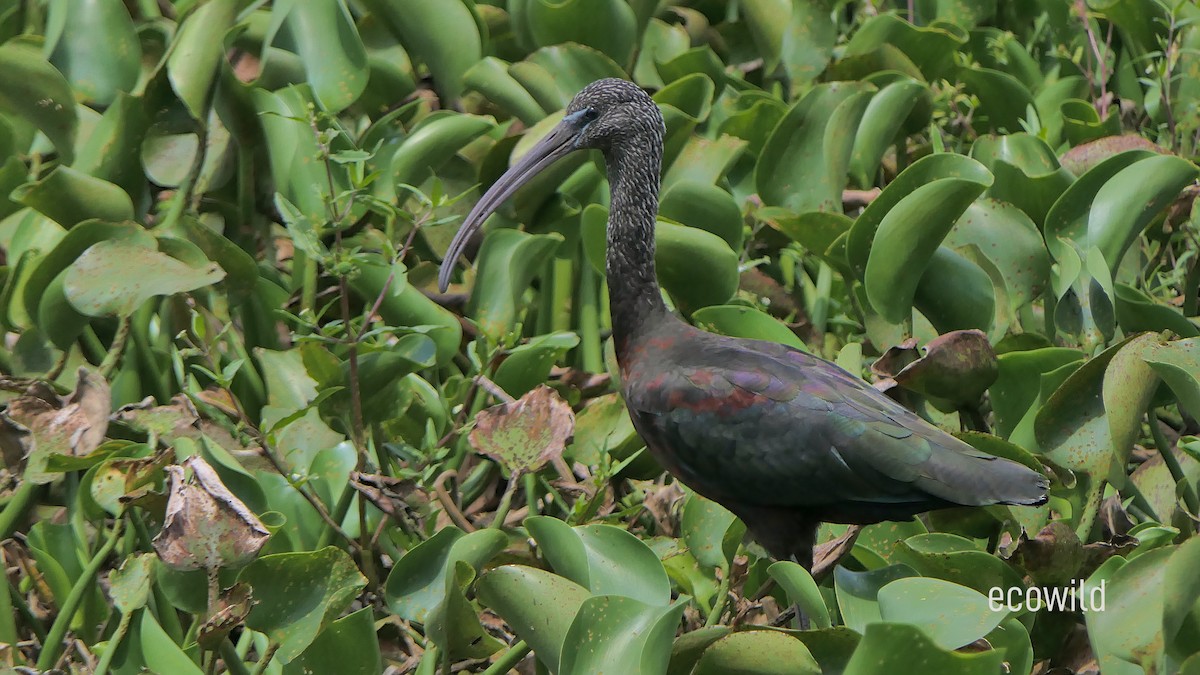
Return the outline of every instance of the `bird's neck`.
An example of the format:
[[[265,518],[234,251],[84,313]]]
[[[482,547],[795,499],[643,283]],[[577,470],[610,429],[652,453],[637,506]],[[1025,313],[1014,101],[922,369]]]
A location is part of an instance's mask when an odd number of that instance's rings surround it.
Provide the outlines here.
[[[657,214],[661,156],[652,143],[635,143],[612,149],[605,154],[610,184],[610,210],[607,228],[607,249],[606,268],[614,339],[618,360],[622,360],[630,345],[651,325],[654,318],[669,314],[661,295],[655,271],[655,223]]]

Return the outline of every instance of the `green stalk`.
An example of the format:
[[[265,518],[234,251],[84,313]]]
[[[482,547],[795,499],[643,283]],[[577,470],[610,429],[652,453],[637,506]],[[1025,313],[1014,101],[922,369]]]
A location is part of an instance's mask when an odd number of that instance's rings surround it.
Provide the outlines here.
[[[500,503],[495,513],[495,517],[488,527],[494,529],[502,529],[504,522],[510,510],[513,497],[518,483],[517,476],[514,474],[509,480],[507,486]]]
[[[231,675],[250,675],[250,671],[246,667],[233,644],[228,637],[222,643],[220,649],[221,656],[226,666],[227,672]]]
[[[573,264],[570,259],[554,258],[552,262],[553,284],[551,327],[552,331],[560,331],[571,330],[571,293],[573,285]]]
[[[11,496],[9,500],[0,513],[0,540],[9,538],[15,530],[17,525],[34,502],[40,486],[28,480],[23,479]]]
[[[281,644],[270,642],[266,652],[262,658],[257,663],[252,675],[261,675],[265,670],[279,648]]]
[[[515,643],[508,648],[506,652],[484,671],[483,675],[502,675],[509,672],[512,669],[530,652],[531,648],[523,640]]]
[[[600,373],[604,371],[602,341],[600,337],[599,286],[598,274],[588,265],[581,265],[578,295],[580,347],[581,363],[582,370],[593,373]]]
[[[122,641],[127,633],[134,612],[126,612],[121,614],[119,623],[113,634],[108,640],[104,653],[98,661],[94,675],[106,675],[112,660]]]
[[[49,670],[54,666],[62,650],[62,643],[70,624],[84,597],[85,593],[92,589],[95,578],[106,559],[115,546],[123,528],[124,518],[118,517],[104,543],[87,565],[65,599],[43,645],[36,667],[40,670]]]
[[[1157,414],[1151,410],[1148,414],[1148,421],[1155,446],[1163,460],[1176,484],[1183,484],[1182,494],[1184,501],[1191,513],[1195,514],[1200,513],[1200,502],[1194,488],[1188,480],[1177,458],[1171,450],[1171,445],[1167,440],[1161,429],[1160,423]]]

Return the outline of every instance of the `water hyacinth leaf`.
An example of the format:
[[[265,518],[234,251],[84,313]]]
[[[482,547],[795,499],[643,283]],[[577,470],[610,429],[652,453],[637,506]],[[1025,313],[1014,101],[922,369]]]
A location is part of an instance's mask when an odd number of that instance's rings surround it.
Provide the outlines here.
[[[535,337],[528,342],[512,349],[496,369],[492,379],[511,396],[522,396],[533,390],[546,380],[555,364],[571,349],[575,348],[579,343],[579,336],[566,330],[554,333]]]
[[[1162,670],[1164,640],[1163,629],[1163,615],[1166,592],[1163,581],[1170,568],[1170,559],[1177,549],[1172,546],[1149,551],[1125,563],[1124,558],[1114,557],[1094,572],[1084,583],[1084,596],[1089,603],[1103,601],[1104,611],[1084,612],[1087,629],[1100,666],[1105,672],[1130,673],[1141,670],[1132,664],[1138,663],[1159,664],[1157,669]]]
[[[1003,658],[1000,652],[993,650],[976,653],[963,653],[942,649],[918,627],[901,623],[875,623],[866,627],[861,641],[843,671],[843,675],[881,675],[898,672],[943,672],[964,675],[988,675],[1000,671]]]
[[[178,29],[167,63],[167,75],[173,89],[194,119],[203,120],[207,115],[215,79],[219,72],[219,66],[224,57],[224,37],[236,21],[239,4],[238,0],[214,0],[198,6],[195,11],[185,17]]]
[[[240,567],[251,561],[270,537],[268,530],[246,505],[229,491],[210,465],[198,456],[193,456],[181,466],[166,467],[170,478],[170,492],[162,530],[153,540],[154,548],[163,562],[174,570],[215,569],[222,567]],[[193,472],[190,480],[185,477],[184,466]]]
[[[741,251],[745,230],[740,210],[736,202],[728,192],[712,184],[680,181],[671,185],[663,194],[659,211],[660,216],[691,227],[708,231],[724,239],[732,251]]]
[[[917,576],[916,571],[906,565],[897,564],[863,572],[855,572],[838,565],[834,570],[834,582],[839,610],[844,625],[860,633],[864,632],[868,625],[882,621],[882,617],[878,601],[878,594],[883,587],[898,579]]]
[[[399,559],[389,575],[385,585],[385,596],[390,610],[402,618],[423,624],[442,606],[446,599],[448,579],[454,575],[457,563],[464,562],[477,571],[501,550],[507,542],[505,535],[496,529],[481,530],[467,534],[453,527],[446,527],[436,532],[433,536],[411,549]]]
[[[772,72],[779,63],[785,34],[792,11],[791,3],[781,0],[750,0],[742,6],[745,23],[764,61],[764,69],[768,72]]]
[[[576,583],[547,571],[526,566],[506,565],[489,571],[480,578],[476,585],[477,596],[481,602],[502,617],[518,636],[530,645],[540,661],[556,672],[562,653],[567,632],[583,603],[590,595],[589,591]]]
[[[984,594],[996,586],[1006,588],[1023,586],[1021,576],[1001,559],[977,548],[971,540],[945,533],[930,533],[910,537],[896,545],[892,557],[895,562],[909,565],[924,577],[931,577],[951,582]]]
[[[845,55],[849,57],[867,54],[885,46],[895,47],[909,59],[920,71],[925,81],[934,81],[946,75],[953,65],[953,56],[960,46],[967,42],[968,33],[960,27],[940,21],[928,26],[916,26],[895,13],[884,13],[868,19],[857,31],[846,46]]]
[[[884,154],[893,145],[909,114],[921,99],[928,96],[928,87],[915,79],[904,77],[883,86],[872,96],[865,109],[855,137],[849,167],[851,182],[861,188],[868,188],[874,185],[874,178]]]
[[[408,5],[400,5],[382,0],[361,0],[360,4],[383,23],[416,61],[424,63],[428,68],[439,96],[447,103],[454,101],[461,95],[464,87],[464,75],[483,55],[480,27],[470,5],[462,0],[439,0]]]
[[[40,180],[22,185],[13,192],[12,197],[17,202],[33,208],[68,229],[85,220],[94,219],[113,221],[133,220],[134,208],[128,194],[119,187],[107,181],[86,174],[66,166],[59,166]]]
[[[759,157],[755,171],[755,183],[764,204],[785,207],[795,212],[816,211],[841,211],[841,193],[844,188],[857,127],[874,88],[870,84],[855,82],[837,82],[818,85],[793,106],[775,129]]]
[[[225,272],[215,263],[195,268],[135,240],[123,239],[97,243],[88,248],[67,269],[64,281],[64,291],[68,300],[79,311],[89,316],[130,315],[146,300],[152,297],[190,291],[213,284],[224,278]]]
[[[108,416],[112,409],[111,391],[107,381],[99,375],[82,367],[77,371],[77,383],[74,391],[69,397],[61,398],[51,392],[31,391],[9,402],[2,419],[9,424],[15,422],[31,434],[19,441],[25,460],[24,477],[31,482],[44,485],[59,476],[48,472],[47,463],[55,454],[80,457],[88,456],[100,446],[108,429]]]
[[[467,87],[482,94],[490,101],[495,103],[527,125],[532,125],[544,118],[547,112],[520,82],[510,74],[508,64],[493,56],[487,56],[468,69],[464,74],[464,81]]]
[[[672,649],[670,664],[665,675],[691,675],[696,664],[702,655],[704,650],[718,640],[730,634],[731,630],[728,626],[714,625],[684,633],[675,640]]]
[[[961,405],[975,404],[996,379],[998,372],[997,357],[985,334],[978,330],[959,330],[943,334],[926,344],[922,357],[904,367],[894,378],[900,385],[924,395],[949,400]]]
[[[268,60],[266,48],[277,41],[297,51],[306,74],[306,82],[310,85],[319,105],[328,112],[339,112],[357,100],[367,86],[368,74],[366,52],[350,12],[342,0],[285,0],[274,5],[271,12],[272,25],[268,31],[268,38],[264,43],[264,60]]]
[[[587,588],[595,595],[624,596],[652,606],[666,606],[670,601],[670,582],[659,558],[645,543],[621,528],[602,524],[572,527],[560,520],[545,516],[534,516],[525,521],[526,526],[545,556],[557,573]]]
[[[1121,133],[1121,122],[1119,114],[1114,110],[1106,119],[1102,120],[1093,105],[1087,101],[1079,99],[1067,99],[1060,104],[1060,115],[1063,122],[1063,131],[1069,143],[1074,146],[1085,144],[1102,138],[1116,135]]]
[[[1200,338],[1194,338],[1172,341],[1162,345],[1146,357],[1146,361],[1170,388],[1177,398],[1180,408],[1193,416],[1200,416]]]
[[[986,193],[988,197],[1012,204],[1024,212],[1035,223],[1042,224],[1049,209],[1075,179],[1071,173],[1061,167],[1053,151],[1042,139],[1025,133],[983,136],[972,145],[970,156],[985,165],[997,178]]]
[[[674,81],[656,93],[653,99],[659,106],[664,118],[665,127],[663,164],[669,166],[682,150],[698,124],[707,118],[711,110],[711,102],[715,92],[715,88],[711,80],[701,73],[694,73]]]
[[[908,191],[909,185],[898,177],[867,209],[851,229],[847,246],[852,265],[867,255],[862,274],[868,298],[875,310],[891,323],[898,323],[908,316],[920,277],[944,238],[965,210],[992,182],[992,175],[980,164],[964,157],[946,162],[950,155],[935,155],[913,165],[904,172],[914,171],[917,176],[936,171],[932,180]],[[900,194],[883,199],[891,190],[897,190]]]
[[[625,77],[624,69],[603,52],[577,42],[543,47],[532,53],[523,61],[512,64],[508,72],[529,91],[543,109],[549,112],[565,108],[573,96],[594,80],[606,77]]]
[[[662,185],[666,188],[678,182],[687,181],[710,184],[717,184],[733,166],[748,146],[747,141],[730,135],[721,135],[715,140],[694,136],[689,139],[680,154],[667,170],[663,178]]]
[[[728,569],[734,557],[737,547],[745,533],[745,526],[735,515],[716,502],[709,500],[698,494],[691,493],[684,505],[680,523],[683,537],[690,552],[700,564],[710,568]]]
[[[931,256],[912,294],[912,305],[926,317],[936,330],[942,333],[967,329],[991,329],[996,319],[996,288],[991,277],[980,265],[946,246],[938,246]],[[952,295],[943,291],[949,285],[957,289]]]
[[[785,590],[789,602],[798,607],[817,629],[826,629],[831,625],[828,607],[810,573],[801,566],[791,561],[780,561],[772,564],[768,569],[768,574]]]
[[[571,42],[588,46],[602,52],[619,64],[630,63],[635,42],[637,20],[633,9],[624,0],[529,0],[523,3],[523,10],[512,20],[523,22],[522,30],[528,34],[536,47],[544,47]]]
[[[349,555],[333,546],[313,551],[275,554],[258,559],[245,568],[239,576],[239,581],[250,584],[256,603],[246,619],[246,626],[263,633],[279,647],[275,657],[280,663],[287,664],[304,652],[319,634],[349,606],[367,583]]]
[[[1200,539],[1190,538],[1175,550],[1167,562],[1163,579],[1164,587],[1171,590],[1163,594],[1163,636],[1168,658],[1181,662],[1195,652],[1197,635],[1197,619],[1196,604],[1200,599],[1200,578],[1190,572],[1200,565]]]
[[[1125,333],[1169,330],[1185,338],[1200,336],[1200,327],[1172,307],[1154,302],[1150,297],[1133,287],[1125,284],[1117,283],[1114,288],[1115,309],[1117,322]]]
[[[468,437],[473,449],[499,462],[513,481],[522,474],[535,472],[561,455],[574,430],[575,416],[569,405],[551,388],[543,384],[510,403],[505,403],[483,410],[476,416],[475,425]]]
[[[650,675],[664,672],[668,667],[673,639],[687,603],[686,597],[670,606],[648,605],[631,598],[618,595],[595,595],[583,602],[563,641],[563,651],[558,670],[559,675],[583,675],[599,672],[618,672],[633,675]]]
[[[979,98],[981,104],[977,110],[980,127],[994,131],[1012,133],[1022,128],[1020,123],[1034,106],[1034,98],[1024,84],[1006,72],[979,67],[961,68],[957,76],[966,86],[966,90]]]
[[[987,597],[975,590],[939,579],[912,577],[895,580],[881,588],[878,594],[878,603],[883,620],[892,623],[907,623],[918,627],[940,647],[946,649],[957,649],[986,635],[996,628],[1007,614],[991,610]]]
[[[397,198],[396,186],[400,184],[419,185],[444,164],[466,145],[485,133],[493,129],[494,125],[486,119],[464,114],[435,113],[427,117],[415,126],[404,140],[375,159],[390,178],[375,182],[376,195],[383,199],[392,200]]]
[[[1029,216],[1011,204],[993,199],[985,198],[970,204],[945,239],[943,245],[965,255],[972,246],[1000,272],[1010,307],[1015,311],[1041,295],[1048,282],[1050,270],[1050,262],[1041,233]]]
[[[693,675],[719,675],[736,672],[741,675],[818,675],[823,672],[811,653],[804,643],[792,636],[782,632],[762,630],[753,630],[734,633],[720,639],[705,649],[693,671]]]
[[[1057,347],[1047,347],[1039,349],[1011,352],[998,356],[998,376],[989,393],[996,419],[996,433],[1002,437],[1009,437],[1017,425],[1038,399],[1040,391],[1040,376],[1071,364],[1077,364],[1086,358],[1080,350]]]
[[[670,24],[657,18],[652,18],[646,25],[641,47],[638,52],[636,63],[632,71],[634,81],[645,87],[662,87],[665,83],[658,71],[657,64],[671,60],[689,49],[690,39],[686,30],[682,26]]]
[[[487,234],[478,254],[478,270],[467,312],[476,322],[483,333],[497,340],[512,328],[518,317],[520,298],[532,280],[542,269],[542,263],[564,240],[558,233],[535,235],[512,229],[496,229]]]
[[[16,116],[44,133],[54,146],[64,165],[72,164],[78,123],[75,100],[71,87],[65,77],[32,46],[10,41],[0,46],[0,111]]]
[[[193,662],[191,658],[165,631],[151,612],[142,612],[139,614],[140,622],[138,628],[143,659],[151,672],[168,672],[183,675],[200,675],[204,672]]]
[[[283,668],[284,675],[305,675],[309,673],[334,672],[350,675],[375,675],[381,671],[381,659],[379,643],[376,633],[372,607],[365,607],[333,622],[315,638],[310,647]]]
[[[716,305],[702,308],[693,313],[692,319],[696,326],[708,331],[730,336],[778,342],[805,351],[809,351],[802,340],[783,324],[766,313],[751,307],[740,305]]]
[[[130,13],[122,3],[90,2],[83,0],[72,0],[53,4],[48,9],[46,32],[48,59],[67,79],[84,100],[105,107],[114,101],[119,92],[131,92],[138,80],[141,62],[141,47]]]

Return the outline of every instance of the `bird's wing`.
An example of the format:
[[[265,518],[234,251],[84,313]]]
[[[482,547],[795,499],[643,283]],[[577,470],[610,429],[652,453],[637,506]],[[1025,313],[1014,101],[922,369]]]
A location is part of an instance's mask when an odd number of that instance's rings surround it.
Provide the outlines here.
[[[748,504],[825,510],[846,505],[849,514],[871,511],[871,505],[945,506],[947,502],[969,505],[1040,499],[1044,482],[1035,471],[979,452],[928,423],[835,365],[774,343],[726,339],[672,358],[672,368],[655,369],[626,388],[627,403],[637,426],[660,461],[694,488],[712,497]]]

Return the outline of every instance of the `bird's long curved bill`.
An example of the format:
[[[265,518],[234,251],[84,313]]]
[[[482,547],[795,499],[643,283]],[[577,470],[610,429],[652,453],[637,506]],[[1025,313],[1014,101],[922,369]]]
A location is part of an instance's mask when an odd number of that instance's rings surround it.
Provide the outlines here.
[[[468,215],[453,239],[442,262],[438,278],[440,291],[446,292],[455,263],[474,234],[498,207],[524,184],[551,164],[576,149],[572,141],[577,131],[567,123],[560,123],[501,176],[480,199]]]

